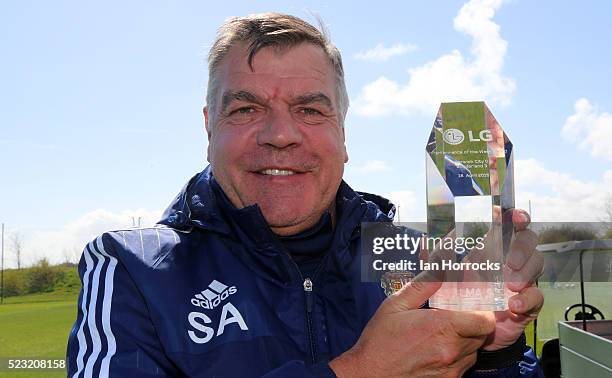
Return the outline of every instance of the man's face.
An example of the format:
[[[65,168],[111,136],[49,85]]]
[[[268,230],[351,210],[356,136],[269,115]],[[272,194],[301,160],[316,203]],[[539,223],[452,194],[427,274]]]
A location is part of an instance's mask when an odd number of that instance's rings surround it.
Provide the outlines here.
[[[239,208],[255,204],[259,205],[267,222],[276,234],[291,235],[312,227],[326,210],[333,210],[332,205],[343,174],[344,163],[348,161],[337,103],[335,74],[332,66],[322,49],[312,44],[304,43],[278,52],[273,48],[262,48],[254,57],[252,71],[247,62],[247,51],[245,45],[232,47],[217,70],[217,86],[215,114],[211,114],[205,109],[206,126],[209,139],[208,158],[215,177],[234,205]]]

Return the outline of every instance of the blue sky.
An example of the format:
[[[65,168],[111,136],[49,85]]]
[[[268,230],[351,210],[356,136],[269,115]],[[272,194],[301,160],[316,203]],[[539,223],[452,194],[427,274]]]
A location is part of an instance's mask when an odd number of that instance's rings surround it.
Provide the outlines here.
[[[517,204],[524,207],[531,198],[536,220],[598,220],[603,214],[601,203],[612,194],[612,51],[612,5],[606,1],[564,2],[484,1],[397,2],[376,8],[369,2],[339,2],[233,1],[214,5],[193,1],[145,1],[92,3],[57,1],[4,2],[0,9],[0,162],[0,221],[6,223],[9,234],[20,231],[31,261],[46,255],[55,260],[75,254],[89,238],[106,229],[129,226],[133,215],[151,224],[189,177],[204,168],[206,143],[201,113],[207,81],[206,53],[219,25],[229,16],[268,11],[287,12],[314,22],[313,13],[321,15],[343,55],[351,106],[345,127],[350,160],[344,177],[354,188],[388,195],[401,205],[402,220],[423,219],[425,211],[424,148],[439,102],[450,100],[485,100],[515,145]]]

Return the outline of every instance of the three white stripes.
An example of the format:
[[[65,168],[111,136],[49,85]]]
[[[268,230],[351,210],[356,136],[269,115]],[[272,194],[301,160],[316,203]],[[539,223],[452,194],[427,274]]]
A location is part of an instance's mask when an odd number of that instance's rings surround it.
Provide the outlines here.
[[[101,363],[98,377],[108,377],[110,360],[116,351],[116,342],[110,326],[110,318],[113,289],[114,274],[117,261],[115,257],[109,255],[104,248],[101,237],[95,240],[95,247],[91,241],[85,249],[84,254],[86,265],[86,270],[83,277],[83,294],[81,306],[83,317],[77,335],[79,350],[77,357],[77,370],[72,378],[77,378],[85,368],[84,377],[93,377],[93,368],[97,360],[102,348],[100,333],[96,325],[96,308],[98,301],[98,295],[101,269],[108,258],[109,262],[104,279],[104,287],[102,303],[102,329],[107,341],[107,352]],[[84,332],[85,322],[87,324],[92,341],[92,352],[85,363],[84,356],[88,348]],[[86,304],[90,287],[89,276],[94,269],[92,281],[91,296],[88,308]],[[92,255],[96,257],[96,262],[92,260]]]

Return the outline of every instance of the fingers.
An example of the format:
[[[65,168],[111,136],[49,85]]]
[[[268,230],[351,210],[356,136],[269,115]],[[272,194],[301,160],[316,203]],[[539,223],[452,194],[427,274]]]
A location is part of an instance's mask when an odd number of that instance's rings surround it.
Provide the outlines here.
[[[515,231],[519,231],[524,230],[527,228],[531,221],[529,214],[525,210],[519,209],[509,209],[504,215],[504,220],[511,221],[514,225]]]
[[[509,309],[514,313],[527,315],[533,317],[537,316],[543,305],[544,299],[542,292],[536,287],[532,286],[523,290],[509,299]]]
[[[485,339],[483,336],[479,338],[467,339],[463,339],[461,343],[453,347],[447,347],[438,357],[439,363],[443,365],[448,375],[444,374],[437,374],[434,376],[453,377],[460,377],[476,363],[477,355],[477,351],[482,345]]]
[[[451,312],[451,323],[456,334],[462,337],[471,338],[490,335],[495,329],[495,317],[493,312],[487,311],[461,312],[456,311]]]
[[[461,376],[475,364],[477,360],[477,353],[478,352],[474,351],[473,352],[467,355],[463,358],[456,364]]]
[[[437,362],[451,371],[467,369],[475,363],[475,354],[479,348],[483,346],[487,338],[495,329],[495,318],[493,312],[463,312],[439,310],[428,310],[437,315],[437,328],[438,332],[430,332],[430,337],[426,340],[431,340],[432,346],[437,345],[435,348],[436,353],[435,358]]]
[[[390,311],[393,312],[405,311],[418,308],[430,298],[441,286],[441,282],[432,282],[417,280],[413,280],[404,286],[404,287],[388,298],[387,306],[390,307]]]
[[[543,255],[535,249],[539,240],[537,234],[530,230],[517,231],[506,259],[506,263],[504,269],[505,280],[510,289],[517,292],[532,284],[541,273],[543,269],[544,261]]]
[[[532,253],[530,257],[519,270],[514,270],[507,267],[504,272],[508,288],[513,291],[517,292],[522,290],[533,284],[543,271],[544,263],[544,258],[542,254],[536,251],[537,252]]]
[[[523,230],[515,233],[515,236],[510,247],[510,251],[506,258],[506,265],[513,270],[518,270],[522,268],[534,252],[538,242],[538,237],[536,233],[530,230]]]

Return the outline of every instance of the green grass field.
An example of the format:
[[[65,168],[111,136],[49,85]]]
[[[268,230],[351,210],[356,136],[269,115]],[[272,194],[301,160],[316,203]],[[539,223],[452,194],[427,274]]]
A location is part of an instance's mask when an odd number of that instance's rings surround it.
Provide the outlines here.
[[[564,312],[567,307],[573,304],[580,303],[580,285],[577,281],[572,283],[558,283],[554,288],[548,283],[544,283],[539,286],[544,295],[545,303],[543,308],[538,318],[538,325],[537,329],[538,343],[537,348],[538,356],[540,356],[541,346],[547,340],[558,337],[558,321],[564,320]],[[612,301],[610,300],[612,291],[612,283],[608,282],[587,282],[585,285],[585,302],[598,308],[608,319],[612,318]],[[527,340],[529,345],[533,346],[533,324],[526,329]],[[574,309],[570,314],[570,320],[574,320],[574,314],[580,309]]]
[[[65,358],[66,344],[69,332],[76,318],[76,303],[80,285],[76,276],[76,269],[66,267],[66,273],[63,280],[58,283],[51,292],[8,297],[0,307],[0,358],[32,358],[61,359]],[[543,341],[557,337],[557,322],[562,319],[565,307],[580,302],[580,287],[578,283],[559,284],[554,287],[546,283],[539,286],[545,295],[545,304],[538,321],[538,337],[537,350],[539,356]],[[612,302],[609,297],[612,292],[612,283],[585,283],[586,302],[599,308],[607,318],[612,318]],[[37,371],[29,370],[18,372],[0,372],[0,377],[65,377],[66,371]],[[528,344],[533,346],[533,327],[531,324],[526,331]]]
[[[76,305],[80,285],[75,267],[62,267],[65,273],[61,280],[57,282],[51,292],[31,294],[4,298],[3,303],[0,307],[0,358],[14,358],[65,359],[67,338],[77,314]],[[66,377],[66,370],[45,371],[25,370],[9,372],[0,370],[0,377]]]
[[[48,293],[8,298],[0,307],[0,357],[61,359],[65,358],[67,337],[76,318],[76,294],[57,293]],[[20,372],[0,372],[0,377],[8,376],[15,377],[61,377],[66,375],[65,371],[54,371],[36,372],[31,370]]]

